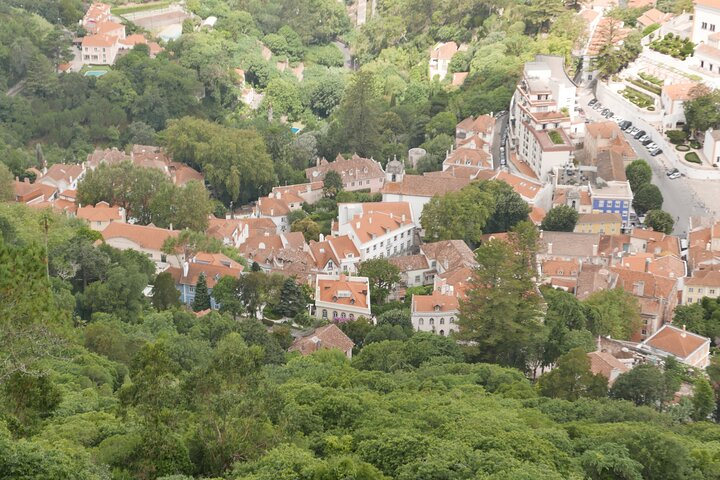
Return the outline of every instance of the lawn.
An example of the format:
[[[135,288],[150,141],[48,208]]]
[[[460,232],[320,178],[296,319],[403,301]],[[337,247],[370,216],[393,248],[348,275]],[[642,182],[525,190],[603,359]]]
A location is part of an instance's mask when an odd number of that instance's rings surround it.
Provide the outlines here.
[[[650,45],[651,49],[663,54],[669,55],[680,60],[684,60],[693,54],[694,46],[693,42],[687,39],[682,39],[670,33],[663,38],[653,41]]]
[[[640,78],[655,85],[662,87],[664,85],[664,81],[661,79],[653,75],[643,72],[639,72],[638,75]]]
[[[652,107],[654,110],[654,99],[650,96],[636,89],[630,87],[626,87],[625,89],[620,92],[623,96],[637,106],[643,108],[649,109]]]
[[[170,5],[171,1],[167,0],[169,1],[164,1],[139,5],[135,5],[124,7],[116,7],[111,9],[111,13],[115,15],[121,15],[128,14],[157,9],[164,8]]]
[[[692,163],[700,164],[702,163],[697,153],[693,152],[690,152],[685,155],[685,160]]]
[[[644,80],[640,79],[629,79],[628,81],[638,87],[655,94],[660,95],[662,90],[659,86]]]
[[[548,135],[551,141],[555,144],[563,144],[564,142],[563,138],[559,132],[555,130],[550,130],[552,131],[548,131]]]

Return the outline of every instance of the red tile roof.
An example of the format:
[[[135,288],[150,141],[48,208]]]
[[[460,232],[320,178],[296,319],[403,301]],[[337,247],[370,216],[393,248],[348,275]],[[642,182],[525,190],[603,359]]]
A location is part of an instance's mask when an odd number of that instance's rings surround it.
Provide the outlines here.
[[[669,353],[677,357],[684,359],[710,341],[708,338],[692,333],[668,324],[666,324],[652,336],[643,342],[651,347],[661,351]]]
[[[297,338],[288,351],[297,351],[304,355],[308,355],[320,349],[338,349],[344,352],[350,351],[355,346],[351,339],[345,335],[335,324],[331,324],[314,330],[310,335]]]
[[[99,202],[94,206],[90,205],[78,208],[77,213],[77,217],[90,221],[97,221],[101,222],[117,220],[121,220],[122,216],[120,212],[120,207],[116,206],[111,206],[105,202]]]
[[[136,225],[119,222],[113,222],[100,233],[106,241],[113,238],[125,238],[132,241],[141,247],[151,250],[161,251],[165,240],[171,237],[177,237],[180,232],[159,228],[152,226],[146,226]]]
[[[338,279],[318,279],[319,298],[318,300],[329,303],[334,303],[339,305],[352,306],[356,308],[369,308],[369,283],[367,279],[361,282],[362,277],[353,277],[353,282],[343,275],[339,275]]]

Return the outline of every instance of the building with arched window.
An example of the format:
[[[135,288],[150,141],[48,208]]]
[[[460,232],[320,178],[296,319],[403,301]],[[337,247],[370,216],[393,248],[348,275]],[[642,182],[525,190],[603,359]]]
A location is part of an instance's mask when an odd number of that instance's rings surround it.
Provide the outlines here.
[[[344,274],[334,275],[327,275],[319,274],[316,278],[315,301],[315,317],[331,320],[348,321],[362,316],[367,318],[371,318],[369,279],[365,277],[348,276]]]

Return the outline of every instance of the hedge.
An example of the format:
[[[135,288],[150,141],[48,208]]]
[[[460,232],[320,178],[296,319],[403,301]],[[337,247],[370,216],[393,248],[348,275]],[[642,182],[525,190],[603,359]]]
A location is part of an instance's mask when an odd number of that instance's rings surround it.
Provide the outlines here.
[[[690,149],[690,147],[686,145],[676,145],[676,150],[683,152],[688,152]]]
[[[693,163],[700,164],[702,163],[697,153],[693,152],[689,152],[684,157],[686,161]]]

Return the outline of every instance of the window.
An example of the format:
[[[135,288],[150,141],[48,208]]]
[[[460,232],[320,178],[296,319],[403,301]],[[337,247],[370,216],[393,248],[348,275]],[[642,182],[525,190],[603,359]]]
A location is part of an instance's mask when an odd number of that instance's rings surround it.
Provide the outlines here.
[[[454,321],[454,317],[450,317],[449,322],[450,324],[454,324],[455,320]]]
[[[322,312],[322,318],[326,319],[327,317],[327,313],[328,313],[326,309],[323,309]]]
[[[689,287],[688,290],[689,293],[694,293],[694,289],[693,287]]]
[[[434,318],[430,318],[429,321],[429,325],[434,325]]]
[[[333,311],[333,318],[337,318],[338,316],[337,311]]]
[[[354,314],[350,313],[352,314],[349,314],[349,318],[350,320],[354,320]]]
[[[715,289],[709,289],[709,294],[711,295],[715,295],[716,292]]]
[[[440,330],[439,333],[442,337],[443,336],[445,335],[444,330]]]
[[[420,275],[416,275],[415,278],[415,283],[419,283],[421,281],[421,277]]]
[[[708,29],[708,23],[706,22],[702,22],[701,25],[701,29],[706,30]]]
[[[439,323],[440,325],[444,325],[445,323],[445,322],[444,318],[440,318]]]
[[[346,313],[344,312],[341,313],[341,318],[344,318],[342,319],[346,318]]]
[[[423,325],[424,324],[424,320],[423,318],[419,318],[418,323],[419,325]]]
[[[713,32],[715,31],[715,26],[716,25],[712,24],[710,26],[710,31]]]
[[[699,294],[703,294],[704,293],[704,289],[703,288],[699,288],[698,291]]]
[[[641,332],[642,335],[647,335],[647,332],[644,328]]]

